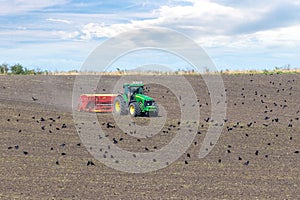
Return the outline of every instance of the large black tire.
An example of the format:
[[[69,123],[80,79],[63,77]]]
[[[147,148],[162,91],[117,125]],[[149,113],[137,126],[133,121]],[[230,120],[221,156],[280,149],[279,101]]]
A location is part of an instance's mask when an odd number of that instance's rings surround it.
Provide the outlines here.
[[[136,117],[141,115],[141,110],[139,104],[136,102],[132,102],[131,104],[130,102],[129,108],[129,112],[131,116]]]
[[[158,117],[159,109],[158,105],[155,103],[152,105],[156,107],[156,111],[153,112],[149,112],[148,115],[150,117]]]
[[[113,111],[115,114],[122,115],[126,115],[127,113],[127,108],[126,103],[124,99],[121,95],[120,95],[116,97],[114,101],[114,106],[113,104],[114,108]]]

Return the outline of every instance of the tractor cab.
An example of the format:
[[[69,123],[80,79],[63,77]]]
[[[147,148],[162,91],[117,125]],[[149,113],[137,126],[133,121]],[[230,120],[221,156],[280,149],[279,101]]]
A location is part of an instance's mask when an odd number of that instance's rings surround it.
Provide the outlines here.
[[[140,83],[133,83],[131,84],[125,84],[123,85],[124,93],[124,98],[126,102],[130,102],[135,100],[135,95],[138,94],[142,94],[143,96],[144,90],[144,84]]]

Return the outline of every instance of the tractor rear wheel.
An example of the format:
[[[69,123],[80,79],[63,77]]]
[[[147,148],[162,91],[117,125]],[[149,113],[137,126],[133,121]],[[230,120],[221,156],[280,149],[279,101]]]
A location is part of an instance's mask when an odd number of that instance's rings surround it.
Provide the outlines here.
[[[129,112],[131,116],[136,117],[141,115],[141,111],[140,107],[137,102],[132,102],[129,106]]]
[[[123,115],[127,114],[126,103],[124,100],[125,99],[121,96],[117,96],[114,101],[114,109],[113,111],[114,113],[119,115]]]

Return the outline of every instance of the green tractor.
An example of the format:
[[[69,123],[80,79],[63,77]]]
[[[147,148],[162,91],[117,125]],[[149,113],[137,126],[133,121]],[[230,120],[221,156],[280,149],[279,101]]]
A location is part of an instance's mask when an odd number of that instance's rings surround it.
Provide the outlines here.
[[[154,100],[150,97],[145,95],[144,92],[144,84],[142,83],[134,83],[130,84],[125,84],[123,85],[124,93],[117,96],[114,101],[114,113],[121,115],[125,115],[129,113],[132,117],[142,116],[157,117],[158,115],[159,110],[158,106]]]

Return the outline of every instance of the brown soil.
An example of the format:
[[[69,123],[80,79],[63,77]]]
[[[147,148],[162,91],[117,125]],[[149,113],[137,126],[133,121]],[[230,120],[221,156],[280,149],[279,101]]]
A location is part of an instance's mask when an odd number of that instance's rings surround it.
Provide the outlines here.
[[[224,121],[224,127],[220,139],[210,154],[201,160],[197,156],[209,124],[213,121],[205,121],[210,115],[211,104],[206,85],[200,76],[186,76],[196,93],[200,106],[199,133],[186,153],[174,163],[160,170],[148,173],[132,174],[118,171],[110,168],[93,158],[81,142],[74,124],[71,110],[73,85],[76,76],[0,76],[0,107],[1,141],[0,174],[1,180],[0,199],[172,199],[251,199],[249,198],[299,199],[300,173],[300,74],[258,75],[223,75],[227,101],[227,115]],[[172,138],[180,118],[179,103],[173,93],[166,88],[151,84],[149,94],[160,104],[164,106],[167,112],[167,121],[161,132],[152,138],[139,140],[123,132],[118,128],[107,128],[107,123],[115,124],[111,114],[97,114],[99,122],[111,140],[115,138],[119,141],[117,145],[127,150],[139,152],[154,151],[166,145]],[[119,77],[115,76],[106,76],[101,78],[97,92],[110,93],[112,87]],[[149,118],[135,118],[137,124],[146,126],[149,122]],[[96,165],[86,165],[90,160]],[[32,96],[39,100],[33,101]],[[142,80],[137,75],[136,80]]]

